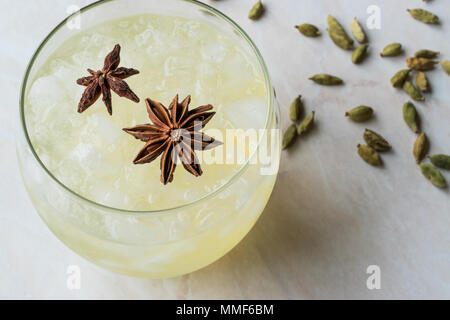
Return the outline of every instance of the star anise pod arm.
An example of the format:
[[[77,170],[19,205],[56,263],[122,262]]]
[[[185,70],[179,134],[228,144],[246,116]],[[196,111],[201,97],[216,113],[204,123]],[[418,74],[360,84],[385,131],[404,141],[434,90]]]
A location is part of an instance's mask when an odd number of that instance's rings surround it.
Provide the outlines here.
[[[111,115],[112,115],[112,107],[111,94],[109,85],[105,79],[104,77],[100,77],[99,80],[99,84],[103,98],[103,102],[104,102],[107,108],[108,113]]]
[[[93,80],[95,79],[94,76],[86,76],[88,77],[83,77],[78,79],[77,82],[77,84],[84,86],[86,86],[90,85]]]
[[[160,103],[151,99],[147,98],[146,101],[146,105],[148,114],[150,119],[153,123],[153,124],[162,128],[166,130],[169,130],[173,125],[172,120],[168,111],[166,107]]]
[[[194,132],[191,142],[191,145],[194,150],[209,150],[214,148],[223,144],[223,143],[209,136],[202,132]]]
[[[170,105],[169,108],[171,114],[172,120],[174,125],[177,126],[179,125],[181,120],[184,119],[185,116],[188,112],[188,107],[190,103],[191,99],[191,96],[189,95],[180,103],[178,103],[178,94],[177,94]]]
[[[164,134],[168,131],[163,129],[158,126],[151,124],[143,124],[130,128],[124,128],[123,130],[129,134],[140,140],[144,142],[154,139]]]
[[[173,181],[173,174],[175,170],[176,166],[176,156],[178,146],[176,144],[174,149],[174,145],[172,142],[168,142],[166,148],[163,153],[160,164],[161,174],[160,181],[165,185]]]
[[[91,106],[99,97],[101,93],[101,91],[98,79],[94,79],[85,89],[78,105],[78,112],[81,113]]]
[[[139,74],[139,71],[135,69],[131,68],[119,67],[110,73],[112,76],[117,78],[122,79],[122,80],[134,75]]]
[[[105,73],[107,73],[113,70],[117,69],[120,63],[120,54],[121,48],[119,44],[116,44],[113,50],[105,57],[103,70],[101,70]]]
[[[106,78],[109,88],[115,92],[115,93],[121,97],[124,97],[132,101],[136,102],[136,103],[140,101],[140,100],[136,94],[131,90],[126,82],[121,79],[108,75]]]
[[[133,161],[134,164],[142,164],[151,162],[157,158],[164,152],[166,148],[168,143],[167,139],[161,137],[154,140],[151,140],[147,142],[144,146],[139,152]]]
[[[196,124],[200,126],[200,127],[204,127],[213,117],[215,114],[215,112],[208,112],[213,109],[212,105],[204,105],[206,106],[201,106],[194,109],[188,112],[186,116],[182,119],[180,126],[189,130],[192,130],[193,128]]]
[[[197,177],[202,175],[202,171],[200,166],[199,161],[194,151],[189,144],[188,144],[183,141],[178,145],[178,146],[180,150],[178,154],[185,169],[192,174]],[[181,145],[182,147],[179,146]]]

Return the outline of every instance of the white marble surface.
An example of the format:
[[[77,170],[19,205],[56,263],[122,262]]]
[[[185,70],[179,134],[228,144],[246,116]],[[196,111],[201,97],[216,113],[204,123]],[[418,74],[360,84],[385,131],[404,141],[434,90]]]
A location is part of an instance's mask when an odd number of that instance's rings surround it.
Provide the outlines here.
[[[254,0],[233,0],[205,1],[223,11],[244,27],[262,51],[270,70],[282,109],[284,127],[288,124],[287,105],[299,91],[304,95],[307,110],[316,109],[317,128],[283,156],[278,182],[268,206],[255,227],[239,245],[216,263],[195,273],[174,279],[162,280],[135,279],[110,273],[91,264],[70,251],[50,232],[35,212],[24,190],[16,163],[13,131],[16,126],[20,82],[29,59],[41,40],[66,14],[66,8],[73,3],[84,7],[90,0],[0,0],[0,65],[0,89],[2,94],[0,124],[0,298],[123,298],[127,299],[252,298],[368,298],[450,298],[450,191],[434,188],[420,174],[411,154],[411,149],[415,136],[402,121],[401,108],[408,97],[390,87],[389,78],[396,70],[404,67],[404,58],[381,59],[377,54],[388,42],[403,42],[408,55],[423,47],[442,51],[442,58],[450,59],[450,3],[446,0],[435,0],[426,5],[420,0],[318,0],[314,1],[266,0],[267,14],[259,22],[250,22],[246,15]],[[292,27],[299,22],[313,22],[324,31],[327,13],[331,13],[348,25],[355,14],[364,22],[368,5],[378,5],[381,10],[381,30],[369,30],[371,47],[369,59],[361,66],[352,66],[349,53],[335,47],[326,35],[316,39],[303,38]],[[450,78],[439,69],[430,73],[433,91],[425,103],[416,103],[423,120],[423,127],[431,139],[431,153],[450,153]],[[386,166],[382,169],[371,168],[359,159],[356,153],[356,144],[362,142],[362,131],[367,126],[382,133],[393,145],[394,151],[383,156]],[[426,7],[439,14],[444,23],[438,27],[427,26],[411,19],[405,11],[406,7]],[[376,112],[376,118],[368,124],[350,123],[343,115],[346,110],[360,104],[372,105]],[[307,80],[310,75],[322,72],[335,74],[346,79],[346,86],[339,88],[318,87]],[[377,264],[381,269],[381,290],[366,289],[366,267]],[[68,290],[66,270],[69,265],[81,266],[81,290]],[[450,172],[444,174],[450,182]]]

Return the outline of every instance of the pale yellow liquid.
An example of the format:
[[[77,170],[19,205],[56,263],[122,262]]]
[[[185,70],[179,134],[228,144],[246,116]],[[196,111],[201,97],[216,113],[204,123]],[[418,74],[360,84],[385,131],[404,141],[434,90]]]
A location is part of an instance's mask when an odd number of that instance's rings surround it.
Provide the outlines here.
[[[160,183],[159,159],[144,165],[133,165],[132,160],[143,146],[142,142],[123,132],[122,128],[150,122],[146,112],[144,100],[148,97],[168,105],[177,92],[182,100],[188,94],[192,95],[191,108],[212,103],[217,114],[204,130],[225,143],[222,150],[210,150],[203,153],[222,152],[226,161],[226,129],[261,129],[265,127],[268,109],[264,76],[256,58],[243,49],[235,40],[228,38],[205,23],[174,17],[154,15],[142,15],[104,23],[82,32],[71,38],[58,48],[40,70],[26,95],[25,114],[27,127],[32,143],[39,157],[52,174],[71,190],[85,198],[110,207],[135,211],[151,211],[172,208],[194,202],[220,188],[242,167],[242,163],[202,163],[203,176],[196,178],[179,165],[176,170],[173,183],[165,186]],[[97,263],[113,270],[134,275],[158,277],[172,276],[194,270],[218,258],[236,244],[249,230],[263,209],[272,191],[275,175],[261,176],[256,165],[240,176],[233,185],[207,200],[169,213],[122,215],[91,207],[64,194],[64,190],[56,189],[42,196],[38,180],[25,182],[38,211],[58,237],[80,254]],[[113,94],[113,117],[109,116],[101,98],[84,113],[77,113],[77,105],[84,88],[74,83],[77,78],[87,75],[86,68],[102,69],[104,58],[117,42],[122,46],[120,66],[136,68],[141,73],[125,80],[142,101],[137,104]],[[255,145],[250,144],[236,151],[248,157],[255,149]]]

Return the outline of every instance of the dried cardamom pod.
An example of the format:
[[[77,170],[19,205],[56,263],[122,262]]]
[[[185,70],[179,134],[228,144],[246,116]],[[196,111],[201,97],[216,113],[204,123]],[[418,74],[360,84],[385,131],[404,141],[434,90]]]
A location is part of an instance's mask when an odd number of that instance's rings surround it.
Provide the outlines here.
[[[343,84],[343,80],[335,76],[334,76],[327,74],[318,74],[309,78],[309,80],[311,80],[318,84],[323,85],[331,86],[335,85],[339,85]]]
[[[447,184],[445,179],[442,175],[440,171],[432,165],[426,163],[422,163],[421,162],[420,167],[422,173],[431,183],[437,187],[442,188],[446,188]]]
[[[419,133],[420,131],[420,120],[415,107],[413,103],[412,102],[408,102],[403,105],[403,117],[405,122],[415,133]]]
[[[405,81],[404,85],[403,86],[403,90],[407,93],[408,93],[411,98],[417,101],[424,101],[425,99],[422,95],[413,85],[410,81]]]
[[[364,59],[365,58],[368,47],[368,44],[363,44],[355,49],[353,52],[352,57],[352,62],[356,64],[357,64],[361,63]]]
[[[360,43],[364,43],[367,41],[367,37],[361,25],[357,20],[356,17],[355,17],[352,22],[350,28],[353,35],[356,40]]]
[[[433,66],[439,62],[435,61],[426,58],[422,58],[410,57],[411,58],[407,58],[407,64],[408,68],[414,69],[418,71],[426,71],[431,70],[435,67]]]
[[[347,50],[352,50],[354,41],[348,35],[344,29],[341,25],[333,16],[329,15],[327,19],[328,25],[328,32],[330,37],[335,44],[341,48]]]
[[[283,151],[291,146],[292,146],[295,141],[297,137],[297,129],[295,124],[291,124],[286,130],[283,137],[282,146]]]
[[[450,170],[450,157],[449,155],[439,154],[435,154],[437,155],[432,155],[428,156],[428,157],[433,164],[438,167],[443,169]]]
[[[441,64],[442,68],[446,71],[446,73],[450,75],[450,61],[448,60],[441,60]]]
[[[392,43],[388,45],[387,45],[380,54],[381,57],[391,57],[400,55],[403,51],[402,49],[402,45],[399,43]]]
[[[393,87],[402,88],[404,83],[407,79],[411,70],[409,69],[405,69],[397,72],[390,80]]]
[[[373,109],[371,107],[365,106],[359,106],[345,113],[345,116],[347,116],[352,120],[356,122],[363,122],[368,120],[372,117],[373,113]]]
[[[438,16],[426,10],[422,9],[407,9],[407,10],[413,18],[419,21],[429,24],[438,24],[439,20]]]
[[[314,123],[315,111],[311,111],[313,112],[307,116],[300,124],[297,129],[297,133],[299,136],[309,131],[313,125]]]
[[[258,20],[263,14],[265,10],[265,9],[261,1],[262,0],[259,0],[252,8],[249,13],[248,18],[252,20]]]
[[[429,142],[427,137],[425,133],[421,133],[414,143],[413,152],[413,154],[415,158],[417,163],[420,163],[425,157],[428,152],[429,148]]]
[[[420,71],[420,72],[417,73],[416,78],[416,85],[420,91],[424,92],[428,92],[431,90],[430,87],[428,80],[425,74],[425,73]]]
[[[368,145],[377,151],[381,152],[384,151],[389,151],[392,147],[381,135],[371,130],[367,129],[365,129],[363,136],[364,139],[367,144]]]
[[[420,50],[415,53],[415,57],[420,58],[434,59],[435,58],[441,53],[439,52],[434,51],[430,50],[424,49],[422,50]]]
[[[370,164],[374,166],[378,166],[382,165],[381,158],[378,153],[375,149],[367,145],[362,145],[358,144],[357,146],[358,150],[357,148],[358,153],[363,160]]]
[[[300,95],[291,103],[290,107],[290,111],[289,115],[291,120],[294,121],[294,122],[299,120],[302,112],[303,110],[303,105],[301,99],[302,96]]]
[[[304,23],[306,24],[296,25],[295,27],[299,32],[305,36],[310,37],[317,37],[321,35],[321,33],[317,27],[311,24],[310,24]]]

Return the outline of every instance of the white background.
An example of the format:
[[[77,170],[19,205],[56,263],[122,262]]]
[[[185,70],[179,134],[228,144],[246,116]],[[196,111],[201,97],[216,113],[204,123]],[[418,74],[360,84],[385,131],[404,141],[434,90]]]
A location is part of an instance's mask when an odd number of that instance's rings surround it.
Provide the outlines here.
[[[0,89],[2,97],[0,109],[0,298],[148,298],[152,299],[217,298],[445,298],[450,299],[450,191],[437,189],[422,177],[411,153],[415,136],[402,121],[401,110],[408,97],[390,86],[389,77],[404,66],[405,57],[380,59],[378,52],[389,42],[402,42],[409,56],[422,47],[442,51],[442,58],[450,59],[450,4],[448,0],[434,0],[426,5],[420,0],[318,0],[314,1],[266,0],[267,14],[258,22],[248,21],[247,14],[254,0],[233,0],[205,1],[227,14],[244,28],[256,42],[267,62],[282,109],[283,127],[288,125],[287,106],[298,93],[303,94],[307,111],[316,110],[317,124],[315,130],[283,155],[279,179],[267,208],[255,227],[243,241],[227,255],[207,268],[186,276],[165,280],[136,279],[109,273],[87,262],[70,251],[48,230],[31,205],[23,187],[16,162],[14,132],[18,122],[17,112],[21,79],[29,59],[41,41],[66,15],[66,8],[72,4],[83,6],[91,2],[78,0],[0,0]],[[325,31],[327,14],[334,14],[347,28],[354,16],[365,22],[368,5],[378,5],[381,10],[381,30],[369,30],[370,54],[364,65],[356,66],[350,62],[350,53],[337,48],[326,35],[316,39],[303,38],[292,26],[309,21]],[[429,74],[433,89],[426,102],[416,104],[425,130],[431,141],[431,153],[450,153],[450,78],[439,68]],[[384,135],[393,144],[393,152],[382,155],[385,165],[383,169],[371,168],[356,155],[356,144],[361,143],[363,130],[366,126]],[[376,118],[367,124],[350,123],[343,115],[349,109],[362,103],[375,108]],[[406,7],[425,7],[439,15],[444,23],[436,28],[413,20],[406,11]],[[339,75],[347,82],[339,88],[318,87],[306,79],[313,74],[323,72]],[[373,263],[381,267],[381,290],[368,290],[366,268]],[[69,265],[79,265],[81,272],[81,290],[67,290],[67,271]],[[450,172],[444,175],[450,183]]]

